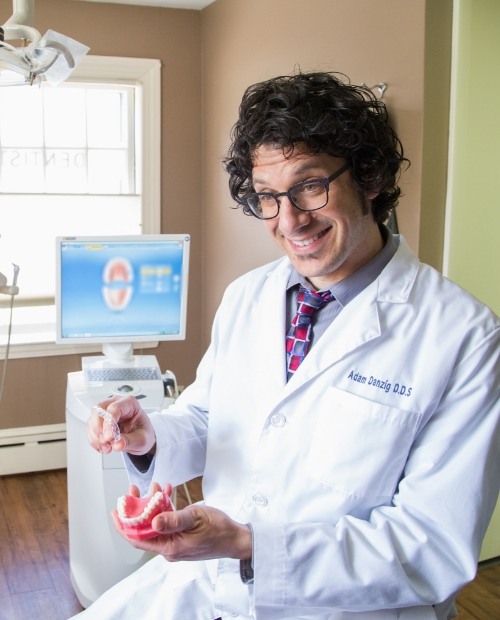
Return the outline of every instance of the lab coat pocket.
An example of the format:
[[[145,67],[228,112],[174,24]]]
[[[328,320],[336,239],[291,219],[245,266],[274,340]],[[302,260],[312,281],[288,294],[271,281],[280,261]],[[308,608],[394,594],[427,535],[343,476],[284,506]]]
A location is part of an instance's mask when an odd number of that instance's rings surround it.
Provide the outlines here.
[[[393,495],[402,473],[418,424],[419,414],[374,402],[331,386],[321,403],[321,407],[306,460],[306,471],[310,476],[348,496],[365,497],[389,497]]]

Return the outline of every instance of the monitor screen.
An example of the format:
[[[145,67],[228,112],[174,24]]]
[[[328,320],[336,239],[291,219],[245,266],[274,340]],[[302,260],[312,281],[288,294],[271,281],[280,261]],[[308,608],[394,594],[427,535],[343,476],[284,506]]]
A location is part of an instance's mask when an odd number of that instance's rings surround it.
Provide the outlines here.
[[[134,343],[185,339],[190,237],[186,234],[77,237],[58,237],[56,241],[56,317],[56,342],[60,344],[100,343],[105,351],[115,344],[124,343],[132,348]]]

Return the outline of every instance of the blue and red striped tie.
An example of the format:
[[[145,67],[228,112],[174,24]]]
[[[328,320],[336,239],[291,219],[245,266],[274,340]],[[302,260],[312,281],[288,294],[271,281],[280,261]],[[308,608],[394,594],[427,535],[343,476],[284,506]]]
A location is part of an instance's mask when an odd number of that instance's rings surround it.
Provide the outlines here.
[[[297,369],[305,357],[309,349],[311,336],[311,326],[312,320],[318,310],[326,304],[334,299],[333,294],[329,291],[318,293],[301,287],[298,294],[297,301],[297,312],[293,320],[286,338],[286,348],[288,375],[290,377]]]

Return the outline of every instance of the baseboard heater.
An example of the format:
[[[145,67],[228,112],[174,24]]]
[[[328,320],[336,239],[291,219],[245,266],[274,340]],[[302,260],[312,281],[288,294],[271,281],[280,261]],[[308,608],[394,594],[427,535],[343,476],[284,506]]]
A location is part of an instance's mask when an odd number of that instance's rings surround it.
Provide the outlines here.
[[[55,469],[66,468],[66,424],[57,424],[5,429],[0,429],[0,475],[6,475]]]

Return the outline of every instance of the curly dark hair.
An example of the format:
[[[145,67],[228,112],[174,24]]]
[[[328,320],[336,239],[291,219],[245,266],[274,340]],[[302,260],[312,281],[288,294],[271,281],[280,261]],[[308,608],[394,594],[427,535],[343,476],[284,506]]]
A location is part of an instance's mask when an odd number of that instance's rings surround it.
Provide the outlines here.
[[[404,157],[402,144],[389,123],[386,106],[367,87],[354,85],[342,74],[327,72],[299,73],[292,76],[281,76],[250,86],[245,92],[240,106],[239,117],[231,132],[232,143],[223,162],[228,173],[231,196],[241,205],[245,214],[251,214],[245,204],[244,196],[253,191],[252,180],[253,154],[260,145],[269,145],[279,148],[291,156],[295,144],[303,143],[311,153],[325,153],[337,157],[345,158],[351,167],[350,172],[355,187],[362,193],[379,192],[372,204],[372,214],[377,223],[385,222],[398,202],[400,191],[398,184],[400,169],[403,162],[410,162]]]

